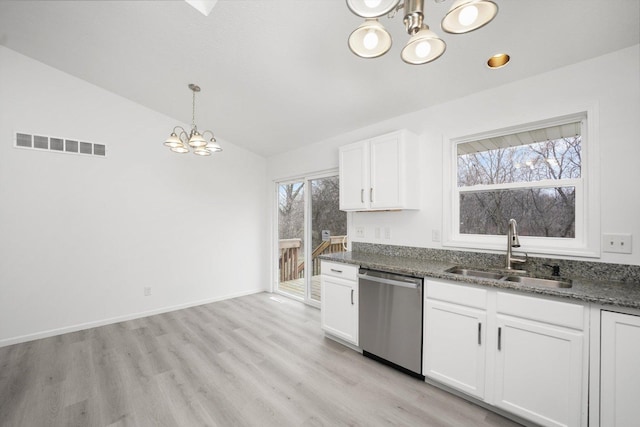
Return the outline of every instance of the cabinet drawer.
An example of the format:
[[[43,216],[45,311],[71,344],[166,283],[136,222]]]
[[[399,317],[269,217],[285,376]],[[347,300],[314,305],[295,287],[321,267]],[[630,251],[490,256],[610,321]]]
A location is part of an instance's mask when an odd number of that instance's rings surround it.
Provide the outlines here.
[[[321,273],[325,275],[342,278],[347,280],[351,280],[356,281],[358,272],[359,266],[347,264],[322,261],[321,266]]]
[[[467,286],[427,280],[426,285],[426,298],[435,299],[475,308],[487,309],[487,290]]]
[[[497,293],[497,313],[504,314],[539,321],[575,329],[580,330],[584,330],[584,307],[581,305],[550,300],[537,297],[532,297],[501,292]]]

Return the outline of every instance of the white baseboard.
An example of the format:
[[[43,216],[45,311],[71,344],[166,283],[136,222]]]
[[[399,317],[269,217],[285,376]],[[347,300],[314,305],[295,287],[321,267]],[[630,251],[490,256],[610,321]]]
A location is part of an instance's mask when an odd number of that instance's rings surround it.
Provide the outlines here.
[[[110,318],[73,325],[24,335],[0,340],[0,347],[21,343],[82,330],[112,324],[120,322],[183,309],[248,295],[265,292],[263,289],[259,289],[202,300],[141,312]]]

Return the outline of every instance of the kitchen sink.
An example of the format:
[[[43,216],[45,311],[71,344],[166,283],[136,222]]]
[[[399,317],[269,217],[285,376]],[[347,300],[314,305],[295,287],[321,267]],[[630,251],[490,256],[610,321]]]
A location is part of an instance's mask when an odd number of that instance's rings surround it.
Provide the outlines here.
[[[559,280],[536,278],[532,277],[518,276],[509,276],[504,278],[505,281],[524,284],[525,285],[542,286],[556,288],[572,288],[572,283],[567,280]]]
[[[445,270],[445,272],[458,275],[477,278],[502,281],[531,286],[540,286],[554,288],[571,288],[572,284],[570,280],[565,279],[561,280],[548,279],[523,276],[510,275],[505,272],[488,271],[466,268],[457,266]]]
[[[479,270],[468,269],[460,267],[454,267],[446,270],[446,272],[459,275],[473,277],[491,279],[498,280],[505,276],[499,273],[492,272]]]

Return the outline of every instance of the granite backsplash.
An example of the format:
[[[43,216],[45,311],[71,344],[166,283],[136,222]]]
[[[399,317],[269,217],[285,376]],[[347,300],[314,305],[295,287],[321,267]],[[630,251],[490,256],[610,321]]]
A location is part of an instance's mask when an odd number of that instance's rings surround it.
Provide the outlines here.
[[[560,266],[560,276],[565,277],[579,277],[592,280],[605,279],[609,281],[617,281],[629,283],[637,283],[640,287],[640,266],[620,264],[610,264],[606,263],[548,258],[528,257],[527,263],[518,267],[540,276],[550,276],[552,269],[543,264],[556,265]],[[352,251],[374,254],[422,259],[454,263],[466,266],[502,267],[505,263],[505,254],[499,254],[413,247],[377,244],[357,242],[352,242]]]

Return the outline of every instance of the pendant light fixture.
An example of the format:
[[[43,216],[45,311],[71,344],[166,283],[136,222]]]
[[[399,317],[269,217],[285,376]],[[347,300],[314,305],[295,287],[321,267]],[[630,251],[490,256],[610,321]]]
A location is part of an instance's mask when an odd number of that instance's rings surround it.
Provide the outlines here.
[[[200,134],[195,123],[195,94],[201,90],[199,86],[194,84],[187,85],[192,92],[192,119],[191,130],[188,134],[183,127],[179,126],[174,127],[173,131],[164,143],[165,146],[169,147],[171,151],[182,154],[190,152],[189,147],[193,149],[194,154],[202,156],[208,156],[215,152],[223,151],[221,147],[217,142],[212,131],[207,130]],[[208,133],[212,137],[207,141],[204,137]]]
[[[381,56],[389,50],[392,43],[390,35],[377,19],[387,14],[390,19],[394,17],[397,11],[404,9],[404,22],[407,33],[411,36],[401,53],[402,60],[410,64],[424,64],[439,58],[444,52],[447,44],[435,34],[424,22],[424,0],[346,0],[348,8],[356,15],[365,18],[365,22],[349,35],[349,48],[356,55],[365,58],[375,58]],[[443,30],[449,33],[458,34],[466,33],[482,27],[488,23],[496,16],[499,7],[491,0],[456,0],[447,14],[442,20],[441,25]],[[439,3],[446,0],[434,0]]]

